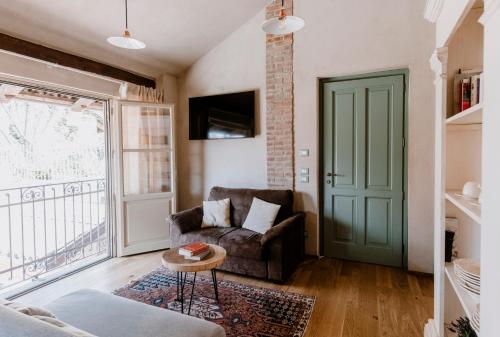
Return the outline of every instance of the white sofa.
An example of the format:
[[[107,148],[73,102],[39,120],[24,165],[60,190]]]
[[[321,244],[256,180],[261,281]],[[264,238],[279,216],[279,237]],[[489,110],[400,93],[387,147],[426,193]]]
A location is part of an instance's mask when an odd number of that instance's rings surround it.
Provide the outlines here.
[[[193,317],[181,314],[165,309],[141,303],[117,296],[93,290],[81,290],[60,298],[44,307],[59,320],[85,332],[85,336],[112,337],[225,337],[224,329],[219,325]],[[0,305],[0,337],[74,337],[83,335],[76,333],[71,333],[61,328],[3,305]]]

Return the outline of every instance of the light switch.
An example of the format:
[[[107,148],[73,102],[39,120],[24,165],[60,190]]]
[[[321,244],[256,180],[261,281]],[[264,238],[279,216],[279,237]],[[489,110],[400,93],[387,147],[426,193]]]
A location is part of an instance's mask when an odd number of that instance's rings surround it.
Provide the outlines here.
[[[300,180],[302,184],[303,183],[309,183],[309,176],[301,176]]]
[[[299,154],[302,157],[309,157],[309,149],[300,149]]]
[[[309,175],[309,168],[301,168],[300,170],[300,174],[303,175]]]

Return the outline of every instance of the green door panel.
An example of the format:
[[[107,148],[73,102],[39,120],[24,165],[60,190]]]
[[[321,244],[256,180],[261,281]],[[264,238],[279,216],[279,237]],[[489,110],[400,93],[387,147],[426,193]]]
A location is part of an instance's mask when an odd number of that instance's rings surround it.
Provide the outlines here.
[[[404,126],[404,75],[396,75],[347,81],[323,83],[323,185],[324,196],[323,200],[324,250],[326,256],[394,266],[402,266],[403,252],[403,177],[404,152],[403,148]]]

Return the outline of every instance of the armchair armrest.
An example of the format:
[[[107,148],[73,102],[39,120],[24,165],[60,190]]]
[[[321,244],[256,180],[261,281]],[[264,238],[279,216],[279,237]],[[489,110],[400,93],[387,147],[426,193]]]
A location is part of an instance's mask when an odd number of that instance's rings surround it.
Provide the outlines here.
[[[189,232],[196,229],[199,229],[201,226],[203,218],[203,207],[197,207],[190,209],[170,215],[171,227],[174,227],[182,234]]]
[[[299,212],[284,220],[270,229],[262,236],[261,241],[261,245],[265,246],[267,244],[273,240],[286,234],[287,231],[292,230],[296,226],[300,226],[304,221],[305,217],[305,213]]]

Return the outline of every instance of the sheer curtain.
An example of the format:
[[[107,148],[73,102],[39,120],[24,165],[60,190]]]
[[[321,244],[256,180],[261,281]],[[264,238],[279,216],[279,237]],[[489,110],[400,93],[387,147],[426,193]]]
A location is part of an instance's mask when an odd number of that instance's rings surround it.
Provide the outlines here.
[[[137,148],[151,150],[140,154],[134,164],[139,180],[138,193],[150,193],[167,192],[171,190],[169,175],[170,177],[170,164],[169,151],[170,141],[169,137],[170,123],[170,115],[168,109],[160,108],[153,106],[142,106],[138,107],[134,107],[134,111],[127,112],[136,116],[137,130],[136,138],[137,142]],[[127,83],[125,92],[127,100],[148,103],[164,103],[164,95],[163,91],[133,84]]]

